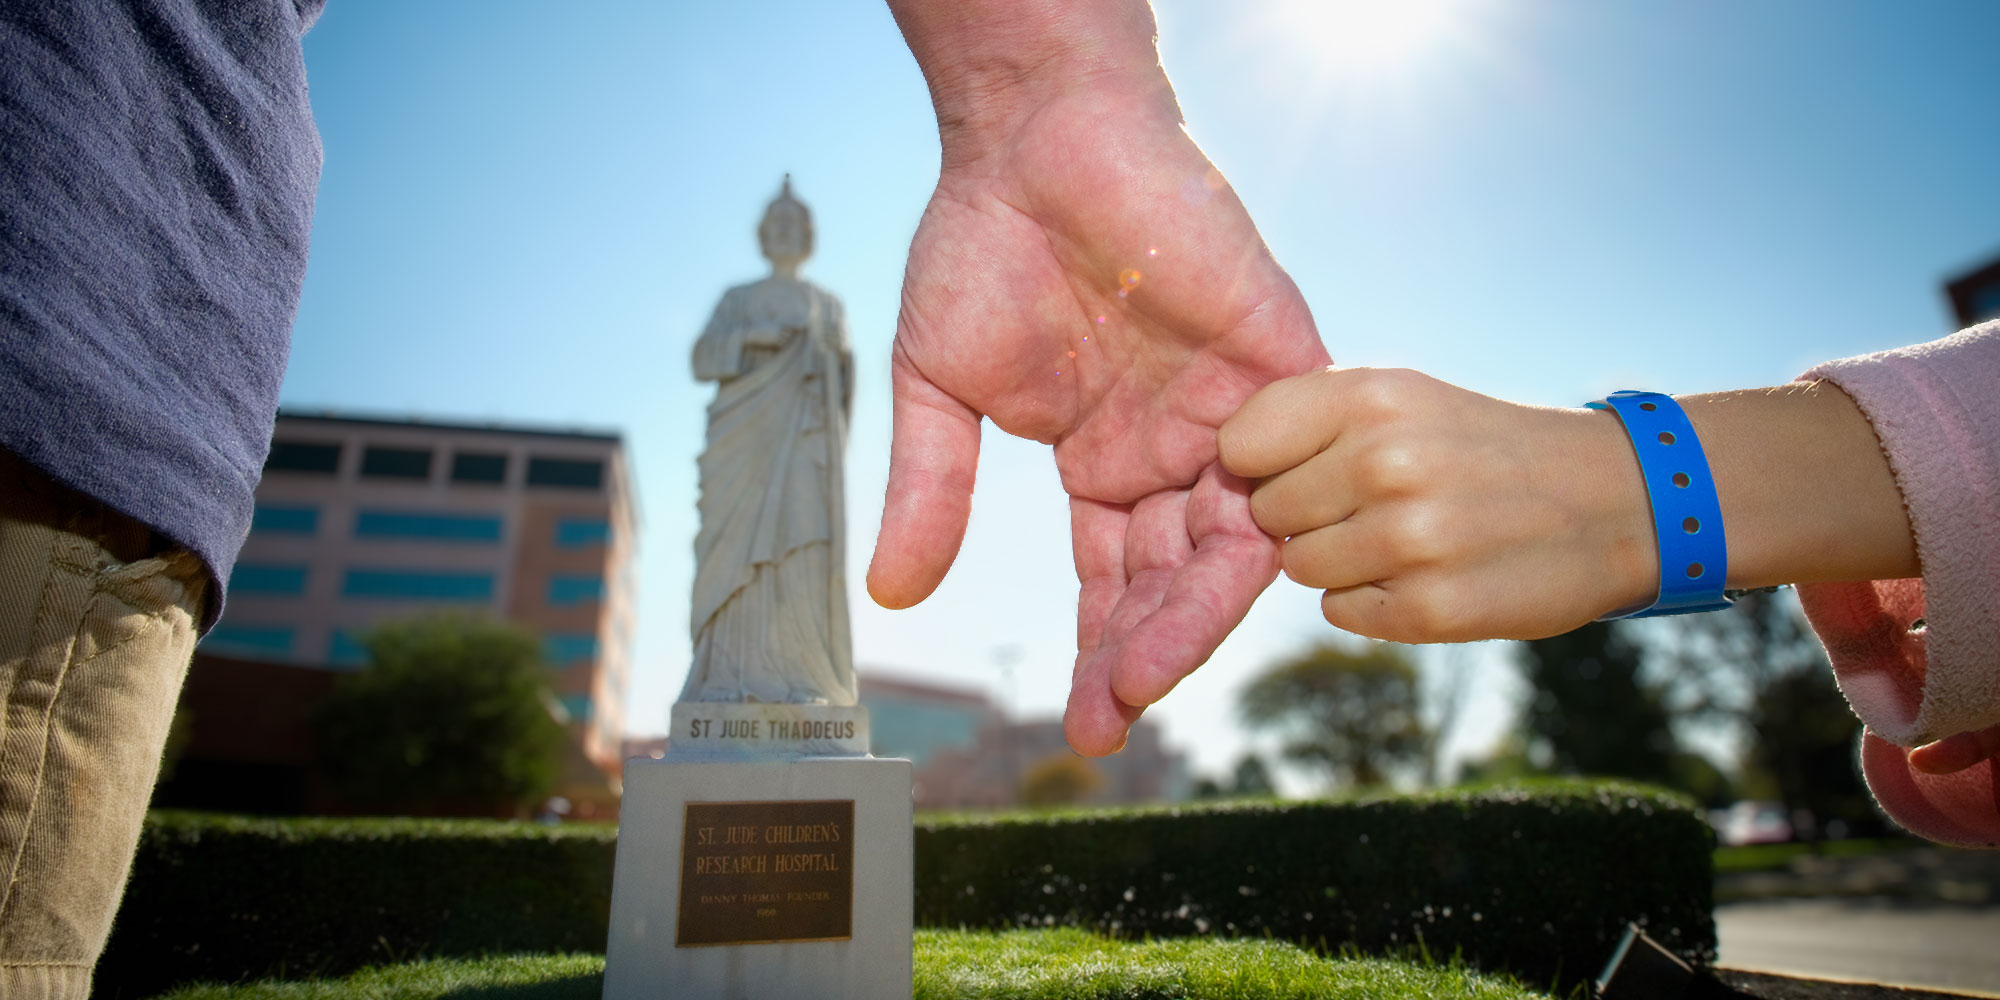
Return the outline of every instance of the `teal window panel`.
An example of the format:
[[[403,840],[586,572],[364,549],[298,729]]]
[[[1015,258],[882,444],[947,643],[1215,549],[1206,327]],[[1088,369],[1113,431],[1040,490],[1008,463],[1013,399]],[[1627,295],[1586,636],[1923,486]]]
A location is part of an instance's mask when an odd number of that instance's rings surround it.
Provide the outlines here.
[[[601,575],[571,574],[555,574],[548,580],[547,600],[550,605],[563,606],[603,602],[605,594],[605,583]]]
[[[289,626],[245,625],[223,622],[217,624],[201,641],[200,648],[211,653],[252,657],[289,655],[292,651],[296,630]]]
[[[292,506],[257,504],[253,514],[252,531],[262,533],[312,535],[318,531],[319,509],[314,506]]]
[[[369,661],[369,651],[351,632],[336,629],[331,636],[327,658],[329,665],[350,668],[365,666]]]
[[[563,518],[556,522],[556,543],[559,548],[579,548],[608,545],[611,537],[611,529],[608,520],[601,518]]]
[[[559,701],[574,723],[586,723],[592,718],[593,705],[592,700],[588,695],[567,695],[561,697]]]
[[[502,519],[496,515],[481,515],[373,510],[362,510],[356,515],[355,536],[367,538],[394,538],[439,541],[497,543],[502,539]]]
[[[598,640],[596,635],[591,633],[551,633],[544,638],[544,658],[551,665],[561,667],[596,658],[598,651]]]
[[[367,569],[348,570],[343,582],[342,594],[349,597],[441,601],[487,602],[494,598],[494,574],[478,572],[431,572],[404,570]]]
[[[260,594],[286,596],[299,596],[305,593],[308,571],[305,566],[238,563],[232,570],[228,589],[231,594]]]

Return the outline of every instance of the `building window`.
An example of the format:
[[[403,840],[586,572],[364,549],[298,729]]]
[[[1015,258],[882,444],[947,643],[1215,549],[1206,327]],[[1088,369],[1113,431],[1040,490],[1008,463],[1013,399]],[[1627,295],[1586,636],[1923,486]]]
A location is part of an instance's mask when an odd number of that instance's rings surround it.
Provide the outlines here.
[[[337,472],[342,447],[337,444],[321,444],[276,440],[272,445],[264,466],[266,472],[276,471],[280,472],[331,475]]]
[[[248,564],[238,563],[231,572],[228,589],[231,594],[258,594],[295,596],[304,595],[308,569],[303,566]]]
[[[455,482],[490,483],[499,484],[505,481],[508,455],[459,452],[453,455],[451,479]]]
[[[597,637],[591,633],[550,633],[544,640],[544,658],[551,666],[564,667],[583,661],[593,660],[597,657],[598,644]]]
[[[548,486],[590,490],[602,489],[604,462],[596,460],[574,460],[531,457],[528,464],[527,484],[537,486]]]
[[[225,622],[216,625],[199,643],[203,651],[217,654],[250,657],[287,656],[291,653],[296,629],[286,626],[237,625]]]
[[[301,506],[277,506],[258,504],[253,510],[252,532],[311,535],[316,533],[319,511],[317,507]]]
[[[396,538],[464,542],[499,542],[502,536],[502,519],[496,515],[471,515],[371,510],[362,510],[356,515],[355,536],[367,538]]]
[[[349,668],[359,667],[367,665],[370,659],[369,650],[353,634],[345,630],[334,630],[331,636],[327,658],[328,665]]]
[[[362,458],[361,474],[368,477],[425,480],[429,477],[432,454],[430,449],[405,449],[381,447],[367,447]]]
[[[579,548],[606,545],[610,542],[611,530],[608,520],[601,518],[565,518],[557,520],[555,536],[556,545],[560,548]]]
[[[495,580],[491,573],[475,572],[431,572],[399,570],[357,569],[348,571],[344,580],[342,594],[347,597],[440,601],[486,602],[492,600]]]
[[[592,717],[592,699],[586,695],[566,695],[559,699],[560,704],[568,715],[572,723],[587,723]]]
[[[551,576],[548,583],[547,600],[550,605],[564,606],[602,602],[605,594],[604,579],[599,575],[584,575],[559,574]]]

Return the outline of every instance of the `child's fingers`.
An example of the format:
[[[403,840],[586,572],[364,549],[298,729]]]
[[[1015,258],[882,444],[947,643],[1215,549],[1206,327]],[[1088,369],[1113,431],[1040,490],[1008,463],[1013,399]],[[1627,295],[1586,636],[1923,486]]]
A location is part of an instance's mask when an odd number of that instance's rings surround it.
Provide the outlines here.
[[[1441,581],[1395,581],[1389,584],[1369,583],[1325,592],[1322,597],[1322,613],[1329,623],[1343,630],[1375,639],[1412,644],[1465,641],[1494,637],[1485,633],[1492,627],[1473,617],[1474,605],[1464,599],[1463,587]]]
[[[1337,524],[1354,514],[1359,505],[1342,450],[1337,443],[1293,468],[1266,479],[1251,492],[1250,511],[1259,528],[1273,537],[1285,538],[1328,525]]]
[[[1242,478],[1259,479],[1293,468],[1324,449],[1336,436],[1338,425],[1333,404],[1337,399],[1344,370],[1328,368],[1312,373],[1285,378],[1266,386],[1248,399],[1219,429],[1218,443],[1221,465],[1229,472]]]
[[[1399,554],[1367,513],[1354,518],[1297,534],[1284,543],[1281,552],[1283,569],[1288,577],[1301,585],[1324,590],[1338,590],[1391,579],[1402,568]]]

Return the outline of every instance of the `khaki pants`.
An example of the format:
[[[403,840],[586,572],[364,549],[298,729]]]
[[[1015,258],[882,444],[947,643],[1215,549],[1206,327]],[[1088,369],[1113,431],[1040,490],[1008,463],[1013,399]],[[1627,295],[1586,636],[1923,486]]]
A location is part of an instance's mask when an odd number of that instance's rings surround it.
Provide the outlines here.
[[[189,662],[207,584],[201,562],[183,550],[167,550],[147,527],[52,482],[32,467],[0,450],[0,878],[0,998],[85,998],[125,885],[179,690]]]

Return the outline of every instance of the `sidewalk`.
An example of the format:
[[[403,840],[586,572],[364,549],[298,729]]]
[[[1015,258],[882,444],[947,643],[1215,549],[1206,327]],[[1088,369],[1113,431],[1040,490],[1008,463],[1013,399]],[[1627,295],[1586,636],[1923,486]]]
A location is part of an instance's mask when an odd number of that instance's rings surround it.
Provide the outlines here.
[[[1916,846],[1906,851],[1851,857],[1801,856],[1783,870],[1724,874],[1717,879],[1717,916],[1721,966],[1733,969],[2000,996],[2000,853]]]

